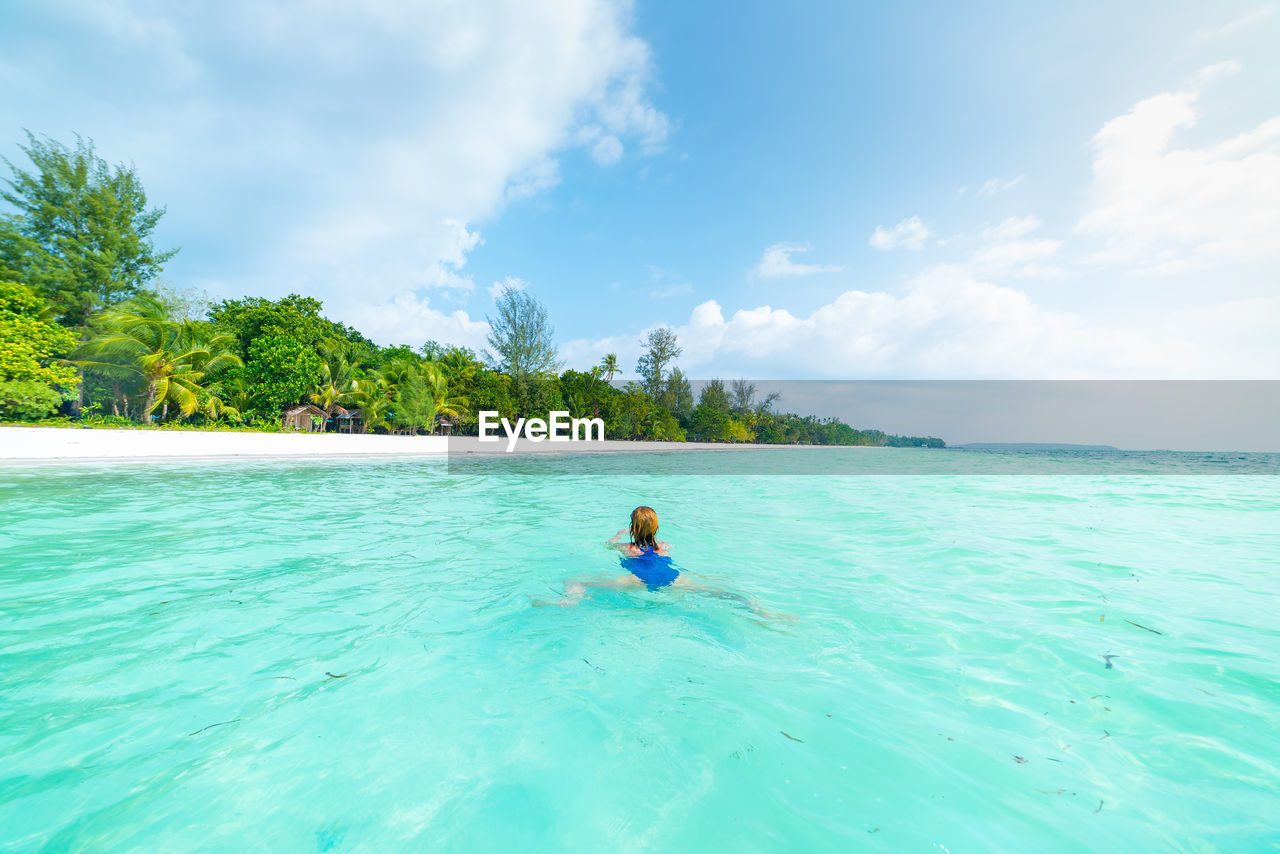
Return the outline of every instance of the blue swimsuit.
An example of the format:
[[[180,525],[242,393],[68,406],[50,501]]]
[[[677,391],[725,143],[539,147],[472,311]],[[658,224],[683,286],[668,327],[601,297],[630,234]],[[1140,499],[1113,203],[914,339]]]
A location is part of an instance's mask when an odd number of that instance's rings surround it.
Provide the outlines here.
[[[670,557],[659,554],[649,546],[644,546],[641,556],[623,557],[621,561],[624,567],[643,582],[651,592],[663,587],[671,585],[679,575],[679,570],[673,563]]]

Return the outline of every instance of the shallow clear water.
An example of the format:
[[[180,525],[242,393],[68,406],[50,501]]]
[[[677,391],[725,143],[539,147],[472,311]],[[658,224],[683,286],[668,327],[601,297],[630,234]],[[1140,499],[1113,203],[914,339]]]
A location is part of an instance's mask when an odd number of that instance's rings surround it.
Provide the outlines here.
[[[684,477],[637,461],[635,476],[546,476],[500,459],[447,471],[440,461],[203,463],[0,469],[0,838],[2,850],[620,850],[883,850],[890,851],[1271,850],[1280,838],[1280,478],[1269,476]],[[574,608],[532,607],[533,600],[557,600],[567,576],[618,573],[604,542],[640,502],[655,506],[678,564],[789,619],[763,619],[734,600],[686,592],[598,592]]]

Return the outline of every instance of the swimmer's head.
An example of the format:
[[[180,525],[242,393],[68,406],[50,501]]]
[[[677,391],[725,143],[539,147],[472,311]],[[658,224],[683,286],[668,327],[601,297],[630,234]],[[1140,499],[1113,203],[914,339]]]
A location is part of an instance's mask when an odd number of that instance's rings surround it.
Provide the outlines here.
[[[631,539],[634,544],[643,547],[657,548],[656,535],[659,525],[657,514],[653,509],[647,506],[641,506],[632,511],[630,529]]]

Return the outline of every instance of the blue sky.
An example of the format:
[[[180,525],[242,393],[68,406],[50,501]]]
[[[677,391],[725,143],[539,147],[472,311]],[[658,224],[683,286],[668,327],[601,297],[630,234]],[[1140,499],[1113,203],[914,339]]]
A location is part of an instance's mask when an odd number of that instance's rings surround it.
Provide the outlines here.
[[[165,278],[219,297],[303,292],[324,299],[328,313],[388,344],[439,340],[482,347],[495,282],[526,286],[549,306],[567,364],[581,368],[612,350],[632,369],[644,331],[661,323],[678,329],[687,372],[777,378],[1276,378],[1280,369],[1280,67],[1280,9],[1267,3],[913,4],[495,3],[53,3],[8,3],[0,14],[0,150],[17,162],[24,128],[68,142],[76,132],[93,139],[107,160],[134,162],[154,202],[168,206],[157,242],[183,246]]]

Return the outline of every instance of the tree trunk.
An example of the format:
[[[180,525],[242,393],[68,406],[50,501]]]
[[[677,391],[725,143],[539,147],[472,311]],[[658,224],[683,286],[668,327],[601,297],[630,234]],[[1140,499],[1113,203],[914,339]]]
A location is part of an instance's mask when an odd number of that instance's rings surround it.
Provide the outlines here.
[[[143,424],[150,424],[152,417],[151,413],[154,407],[156,388],[154,383],[148,383],[147,395],[143,410],[141,414],[141,420]]]
[[[73,418],[79,418],[83,407],[84,387],[84,370],[77,366],[76,371],[78,380],[76,390],[77,392],[75,400],[70,401]]]

